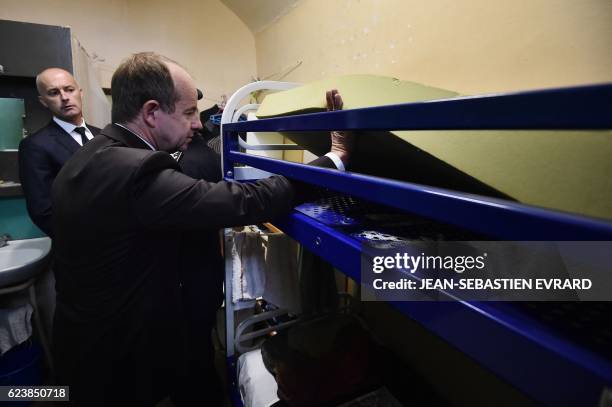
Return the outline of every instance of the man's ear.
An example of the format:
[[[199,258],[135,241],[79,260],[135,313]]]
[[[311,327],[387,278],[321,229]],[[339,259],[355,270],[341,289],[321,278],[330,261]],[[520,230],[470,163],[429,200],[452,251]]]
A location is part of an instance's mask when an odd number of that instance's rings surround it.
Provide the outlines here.
[[[41,104],[46,108],[48,108],[48,106],[43,97],[42,96],[38,96],[38,99]]]
[[[160,104],[155,100],[149,100],[144,103],[142,109],[141,109],[143,120],[147,126],[153,128],[157,127],[157,115],[159,114]]]

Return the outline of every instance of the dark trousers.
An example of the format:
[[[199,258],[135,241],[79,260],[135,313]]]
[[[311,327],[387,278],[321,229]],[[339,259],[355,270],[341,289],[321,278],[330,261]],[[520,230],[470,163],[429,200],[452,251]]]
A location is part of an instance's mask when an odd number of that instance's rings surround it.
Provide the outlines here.
[[[217,311],[223,301],[223,261],[219,251],[219,236],[216,231],[205,233],[199,232],[185,233],[181,247],[182,251],[180,272],[186,339],[186,353],[187,375],[180,380],[172,398],[176,406],[222,406],[225,398],[224,390],[215,367],[214,358],[214,349],[211,336],[211,332],[215,324]]]

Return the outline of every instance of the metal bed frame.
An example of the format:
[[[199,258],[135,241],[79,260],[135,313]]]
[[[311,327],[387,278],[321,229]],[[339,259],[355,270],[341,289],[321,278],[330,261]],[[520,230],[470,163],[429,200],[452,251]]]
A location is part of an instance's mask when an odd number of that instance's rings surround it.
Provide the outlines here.
[[[599,241],[612,240],[612,222],[508,201],[348,172],[342,172],[241,153],[239,148],[276,149],[288,146],[249,146],[239,140],[238,133],[249,131],[414,130],[554,129],[563,130],[582,129],[595,130],[612,129],[612,84],[606,84],[458,98],[283,117],[251,121],[235,122],[232,105],[257,88],[287,89],[297,85],[263,82],[246,85],[230,99],[222,120],[223,154],[223,173],[226,180],[254,178],[271,173],[283,175],[396,210],[408,212],[473,232],[504,240]],[[393,302],[392,305],[536,401],[546,405],[612,405],[612,359],[561,335],[557,331],[519,311],[510,303],[453,301],[449,302]],[[276,226],[356,281],[360,281],[361,242],[339,225],[325,221],[325,217],[334,217],[326,206],[317,209],[318,216],[313,216],[313,203],[296,209]],[[233,366],[233,350],[228,349],[228,363]],[[237,167],[238,162],[255,168]]]

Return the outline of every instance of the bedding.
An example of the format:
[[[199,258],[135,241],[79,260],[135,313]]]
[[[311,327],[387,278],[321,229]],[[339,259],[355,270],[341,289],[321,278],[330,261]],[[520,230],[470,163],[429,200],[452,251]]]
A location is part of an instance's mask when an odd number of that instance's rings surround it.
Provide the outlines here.
[[[357,132],[356,150],[349,167],[351,171],[511,200],[538,206],[603,218],[612,219],[612,183],[609,179],[612,169],[612,131],[488,131],[369,131]],[[449,98],[460,96],[455,92],[391,78],[369,75],[348,75],[324,79],[285,91],[267,95],[256,114],[260,119],[326,110],[325,90],[335,88],[340,91],[346,109]],[[328,132],[288,132],[283,134],[316,155],[324,154],[329,148]]]

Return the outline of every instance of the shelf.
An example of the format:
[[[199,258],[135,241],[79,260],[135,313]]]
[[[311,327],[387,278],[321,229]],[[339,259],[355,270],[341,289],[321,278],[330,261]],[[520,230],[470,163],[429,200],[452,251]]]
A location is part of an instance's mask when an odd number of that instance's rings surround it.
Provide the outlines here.
[[[20,183],[12,183],[8,185],[4,185],[0,184],[0,198],[13,197],[22,197],[23,195],[23,191]]]
[[[360,174],[311,167],[238,152],[237,134],[241,132],[276,131],[373,130],[390,130],[491,129],[498,130],[521,129],[612,129],[612,84],[597,85],[515,93],[511,94],[469,97],[310,114],[225,124],[222,126],[224,174],[230,178],[234,176],[233,163],[241,163],[272,173],[279,174],[388,206],[409,211],[418,215],[505,240],[612,240],[612,222],[517,203],[509,201]]]
[[[612,332],[608,323],[612,303],[539,303],[457,302],[392,302],[393,306],[483,365],[527,394],[546,404],[575,405],[596,405],[604,387],[612,382]],[[355,280],[360,281],[361,244],[365,243],[390,242],[416,238],[435,239],[442,233],[448,238],[473,239],[470,234],[446,225],[436,224],[429,220],[408,215],[350,197],[340,196],[301,205],[287,218],[277,224],[286,233]],[[580,318],[591,314],[591,319]],[[581,336],[586,331],[589,337]],[[382,223],[375,220],[386,219]]]
[[[612,222],[513,202],[438,188],[258,157],[238,152],[237,133],[248,131],[404,130],[471,129],[612,129],[612,84],[599,85],[423,102],[293,116],[222,125],[224,174],[230,179],[234,176],[234,164],[240,163],[322,187],[336,192],[320,201],[299,206],[288,217],[274,223],[303,245],[355,280],[359,282],[363,242],[421,238],[441,233],[451,240],[477,240],[474,236],[505,240],[586,241],[612,241]],[[612,387],[611,336],[605,316],[610,306],[598,304],[551,304],[449,301],[445,302],[391,302],[393,306],[537,401],[547,405],[597,405],[604,390]],[[593,316],[590,322],[579,317],[586,314]]]

